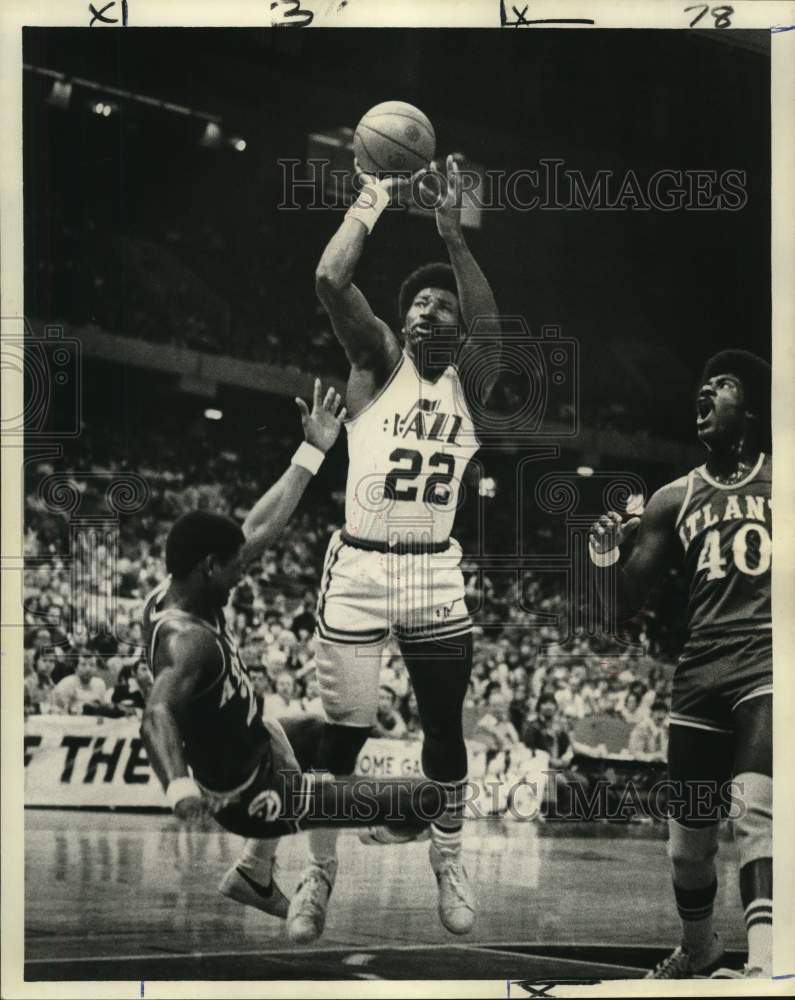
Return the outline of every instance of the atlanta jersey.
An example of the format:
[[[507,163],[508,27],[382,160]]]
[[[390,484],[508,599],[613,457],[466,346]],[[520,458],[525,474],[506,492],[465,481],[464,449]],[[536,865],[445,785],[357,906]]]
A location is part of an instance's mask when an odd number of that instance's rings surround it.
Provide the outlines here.
[[[270,735],[258,711],[257,702],[235,640],[220,609],[213,623],[178,609],[162,606],[171,581],[167,577],[148,597],[144,608],[142,622],[147,657],[151,670],[155,673],[155,653],[164,625],[177,622],[204,629],[211,634],[219,652],[219,673],[203,689],[193,696],[188,710],[179,722],[187,761],[197,782],[210,791],[227,792],[236,789],[251,776],[269,749]]]
[[[452,531],[464,469],[480,445],[455,366],[449,366],[436,382],[426,381],[419,374],[410,355],[405,352],[384,388],[357,416],[346,422],[349,456],[345,514],[347,533],[355,538],[380,543],[423,539],[432,543],[445,543]]]
[[[714,480],[703,466],[690,472],[684,501],[677,522],[677,533],[684,548],[686,569],[689,581],[688,635],[674,678],[670,723],[721,733],[733,733],[735,711],[744,701],[772,693],[771,569],[772,552],[771,459],[763,454],[745,479],[727,486]]]
[[[729,486],[713,480],[705,466],[692,470],[688,476],[686,496],[677,521],[677,531],[685,552],[686,571],[689,581],[688,630],[689,636],[771,628],[771,589],[772,523],[771,492],[772,459],[762,453],[754,467],[743,480]]]

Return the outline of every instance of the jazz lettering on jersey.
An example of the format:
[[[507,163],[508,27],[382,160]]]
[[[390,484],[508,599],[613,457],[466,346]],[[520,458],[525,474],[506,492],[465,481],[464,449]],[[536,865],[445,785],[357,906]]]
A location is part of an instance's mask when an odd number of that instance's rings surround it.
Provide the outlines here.
[[[419,398],[405,414],[394,413],[392,424],[392,436],[404,439],[410,435],[419,440],[439,441],[454,445],[464,419],[458,415],[439,412],[440,400],[430,400]],[[384,427],[385,432],[390,427],[385,420]]]
[[[765,508],[772,510],[772,501],[769,497],[729,494],[720,504],[713,501],[705,504],[687,516],[679,528],[679,536],[686,551],[697,534],[719,524],[735,520],[748,520],[765,522]]]

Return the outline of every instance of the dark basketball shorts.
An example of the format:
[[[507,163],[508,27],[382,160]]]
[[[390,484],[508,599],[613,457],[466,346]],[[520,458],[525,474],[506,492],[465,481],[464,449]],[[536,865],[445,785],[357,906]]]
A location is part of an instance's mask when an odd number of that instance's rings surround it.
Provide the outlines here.
[[[772,693],[772,632],[767,630],[693,638],[689,640],[678,664],[674,678],[670,723],[725,734],[732,734],[735,728],[733,714],[739,705],[753,698]]]
[[[440,787],[425,779],[335,779],[332,775],[315,773],[317,748],[323,725],[322,720],[310,717],[284,720],[284,725],[265,723],[271,731],[270,745],[265,744],[260,762],[241,786],[231,792],[218,793],[203,789],[203,794],[210,800],[216,821],[228,831],[247,838],[266,839],[284,836],[315,826],[366,826],[372,823],[383,824],[396,830],[419,832],[446,810],[446,799]]]
[[[205,794],[215,805],[214,815],[219,824],[231,832],[245,837],[264,838],[276,837],[295,832],[313,804],[314,776],[307,773],[312,764],[323,723],[320,719],[309,717],[285,720],[283,725],[267,723],[271,736],[270,744],[264,747],[261,760],[250,777],[233,793],[215,793],[204,789]]]

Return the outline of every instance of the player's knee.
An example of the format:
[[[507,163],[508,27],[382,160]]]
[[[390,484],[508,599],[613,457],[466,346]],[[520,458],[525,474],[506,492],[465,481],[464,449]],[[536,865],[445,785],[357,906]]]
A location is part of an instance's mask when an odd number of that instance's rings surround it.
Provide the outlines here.
[[[718,824],[714,823],[707,826],[693,827],[684,826],[675,820],[669,820],[668,854],[673,867],[675,881],[686,888],[709,883],[714,877],[714,859],[718,849]]]
[[[734,832],[739,851],[740,869],[755,860],[772,858],[772,778],[766,775],[754,772],[746,772],[735,776],[735,790],[732,797]]]
[[[345,776],[354,773],[358,756],[370,733],[370,729],[345,725],[327,724],[324,728],[319,756],[320,766],[338,776]]]

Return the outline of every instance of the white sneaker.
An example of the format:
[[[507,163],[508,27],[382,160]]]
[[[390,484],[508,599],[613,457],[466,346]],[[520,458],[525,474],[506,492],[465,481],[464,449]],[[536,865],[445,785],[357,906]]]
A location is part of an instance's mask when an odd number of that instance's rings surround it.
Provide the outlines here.
[[[358,833],[358,837],[363,844],[384,846],[423,841],[430,838],[430,826],[418,831],[402,831],[384,826],[366,827]]]
[[[462,860],[460,851],[450,852],[441,850],[432,842],[429,853],[429,860],[437,880],[438,890],[438,911],[441,922],[449,932],[456,934],[466,934],[472,929],[475,915],[475,901]]]
[[[287,933],[290,940],[296,943],[308,943],[318,938],[324,930],[328,901],[333,888],[337,869],[337,860],[322,864],[312,863],[304,870],[297,888],[290,902],[287,917]]]
[[[649,979],[683,979],[708,976],[716,966],[724,954],[724,946],[718,933],[714,934],[712,948],[704,956],[694,956],[683,946],[679,946],[643,978]]]
[[[225,896],[245,905],[251,906],[281,919],[285,919],[288,911],[288,901],[277,884],[274,877],[276,868],[274,864],[270,883],[266,886],[258,882],[241,866],[236,863],[226,873],[218,886],[219,892]]]

